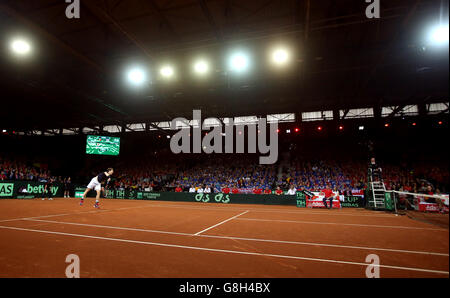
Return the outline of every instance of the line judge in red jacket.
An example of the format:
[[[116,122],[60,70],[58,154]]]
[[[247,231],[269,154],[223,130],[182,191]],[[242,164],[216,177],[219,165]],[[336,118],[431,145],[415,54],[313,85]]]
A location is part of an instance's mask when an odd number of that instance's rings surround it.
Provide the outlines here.
[[[183,190],[181,186],[182,185],[178,185],[176,189],[175,188],[175,192],[176,192],[180,193],[184,191]]]
[[[335,196],[332,189],[331,188],[327,188],[320,191],[324,194],[323,202],[326,209],[332,209],[333,199]],[[330,207],[327,206],[327,201],[328,199],[330,203]]]
[[[253,190],[253,194],[262,194],[262,189],[261,188],[255,187]]]
[[[277,187],[276,192],[275,190],[276,195],[282,195],[283,193],[283,191],[279,188],[281,187]]]
[[[222,191],[221,189],[222,193],[227,194],[229,194],[231,190],[229,187],[230,186],[225,185],[222,189]]]

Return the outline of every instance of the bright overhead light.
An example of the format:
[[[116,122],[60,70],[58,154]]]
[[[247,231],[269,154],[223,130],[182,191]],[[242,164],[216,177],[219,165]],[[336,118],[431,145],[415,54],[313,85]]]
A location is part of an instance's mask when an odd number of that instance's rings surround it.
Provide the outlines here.
[[[249,67],[250,62],[249,61],[249,57],[243,53],[234,53],[230,58],[230,69],[235,72],[242,72],[246,71]]]
[[[430,33],[429,38],[432,43],[436,45],[448,44],[449,40],[449,25],[447,24],[448,25],[443,25],[435,26],[435,27],[431,29]]]
[[[173,67],[169,66],[165,66],[161,68],[160,72],[162,76],[166,78],[170,78],[173,77],[174,73],[174,71]]]
[[[29,54],[31,51],[31,46],[29,42],[23,39],[16,39],[12,41],[10,45],[11,46],[11,50],[17,55],[23,56]]]
[[[209,65],[206,61],[202,60],[198,60],[200,61],[195,62],[194,67],[194,71],[198,74],[202,75],[208,73],[209,69]]]
[[[285,65],[289,60],[289,54],[287,50],[285,49],[281,49],[281,48],[273,51],[272,56],[272,62],[276,64],[277,65]]]
[[[145,72],[141,69],[137,68],[133,68],[128,71],[127,76],[128,82],[134,85],[142,85],[146,80],[146,76]]]

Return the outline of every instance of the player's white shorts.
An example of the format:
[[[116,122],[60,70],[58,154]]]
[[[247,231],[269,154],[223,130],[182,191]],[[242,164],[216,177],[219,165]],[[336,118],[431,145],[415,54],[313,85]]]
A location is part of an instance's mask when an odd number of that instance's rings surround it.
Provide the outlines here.
[[[98,181],[97,177],[94,177],[90,182],[87,187],[87,188],[97,190],[95,191],[101,190],[101,183],[99,182]]]

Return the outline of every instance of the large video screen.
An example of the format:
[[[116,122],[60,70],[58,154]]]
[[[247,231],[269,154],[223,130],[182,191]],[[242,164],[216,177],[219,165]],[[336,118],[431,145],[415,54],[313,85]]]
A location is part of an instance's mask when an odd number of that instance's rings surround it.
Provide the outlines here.
[[[88,135],[87,138],[86,150],[86,154],[105,155],[111,155],[115,156],[119,155],[120,149],[120,137],[100,136]]]

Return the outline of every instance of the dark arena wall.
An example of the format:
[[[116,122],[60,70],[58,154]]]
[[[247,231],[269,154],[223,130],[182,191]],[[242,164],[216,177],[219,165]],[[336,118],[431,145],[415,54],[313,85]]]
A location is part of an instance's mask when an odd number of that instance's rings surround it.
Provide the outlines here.
[[[442,137],[448,130],[448,122],[442,117],[421,119],[392,119],[388,128],[381,123],[378,125],[372,121],[350,121],[342,123],[344,130],[339,130],[334,121],[324,122],[279,124],[279,159],[276,166],[280,164],[286,153],[289,161],[297,160],[314,162],[333,159],[343,163],[350,161],[357,162],[362,165],[361,171],[367,171],[364,166],[372,155],[377,157],[378,162],[385,165],[400,165],[404,167],[413,167],[420,164],[438,165],[448,172],[448,159],[446,139]],[[122,170],[144,165],[148,164],[150,170],[159,170],[151,166],[157,163],[160,169],[176,165],[177,169],[187,169],[207,160],[206,165],[214,167],[216,158],[240,161],[244,155],[254,166],[258,164],[258,154],[239,154],[235,155],[219,154],[174,154],[170,152],[170,140],[166,137],[176,131],[132,132],[113,135],[121,137],[120,156],[85,155],[86,135],[62,136],[21,136],[11,132],[0,135],[1,146],[0,151],[3,156],[19,156],[29,163],[38,162],[45,163],[55,176],[71,176],[76,182],[85,183],[93,175],[107,167],[115,167],[118,176]],[[366,126],[364,131],[359,131],[358,127],[362,124]],[[319,126],[324,128],[320,131],[316,130]],[[299,133],[294,131],[299,127]],[[285,133],[289,129],[291,133]]]

